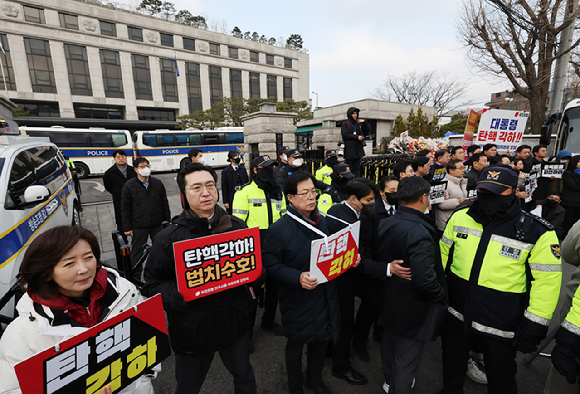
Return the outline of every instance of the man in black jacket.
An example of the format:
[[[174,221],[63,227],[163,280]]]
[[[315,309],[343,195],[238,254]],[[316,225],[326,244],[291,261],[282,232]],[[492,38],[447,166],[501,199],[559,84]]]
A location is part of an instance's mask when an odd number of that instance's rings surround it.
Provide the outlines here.
[[[474,194],[475,189],[479,180],[481,173],[488,165],[487,156],[483,153],[476,153],[471,156],[471,161],[472,169],[463,176],[468,180],[467,187],[468,197],[472,197],[471,194]],[[469,193],[470,191],[473,193]]]
[[[162,229],[162,222],[170,220],[170,211],[165,188],[161,181],[150,176],[151,168],[146,158],[140,157],[134,161],[136,177],[126,182],[122,190],[122,199],[121,203],[122,219],[124,234],[132,237],[131,244],[131,261],[134,267],[143,254],[144,246],[148,238],[153,239]],[[132,275],[136,278],[141,280],[142,267],[137,267]]]
[[[553,226],[560,241],[564,240],[564,233],[563,229],[566,211],[560,204],[561,200],[561,196],[560,193],[554,192],[549,195],[545,201],[539,201],[539,204],[542,205],[542,211],[541,216]]]
[[[345,145],[344,152],[344,158],[346,163],[350,166],[351,170],[356,177],[360,177],[360,159],[365,156],[364,147],[367,144],[364,142],[365,136],[370,135],[370,125],[364,120],[359,118],[360,109],[351,106],[347,111],[347,120],[342,123],[341,130],[341,134]]]
[[[387,220],[382,220],[378,230],[379,247],[377,253],[381,260],[366,262],[366,271],[386,281],[386,293],[379,317],[379,324],[385,328],[382,344],[382,357],[386,391],[399,394],[409,393],[421,358],[425,342],[435,340],[447,312],[447,293],[437,234],[433,221],[423,214],[429,203],[430,183],[419,177],[404,178],[399,184],[398,191],[400,206],[393,216]],[[406,279],[395,276],[388,278],[385,261],[402,260],[403,266],[411,269],[412,278]]]
[[[125,151],[121,150],[115,150],[113,153],[113,158],[116,163],[106,171],[103,177],[104,188],[112,195],[116,222],[118,231],[122,234],[126,242],[127,240],[123,230],[122,223],[121,205],[122,189],[127,181],[137,176],[132,166],[127,164],[127,155]]]
[[[376,318],[376,298],[369,285],[370,277],[360,272],[358,268],[351,268],[335,280],[340,300],[341,314],[341,328],[339,338],[334,349],[332,374],[350,384],[357,385],[363,385],[367,383],[367,379],[353,368],[350,361],[350,352],[355,326],[369,327]],[[332,206],[328,211],[327,221],[330,234],[335,233],[346,227],[347,223],[352,224],[361,219],[361,213],[368,214],[373,212],[375,196],[379,196],[379,190],[376,184],[365,178],[351,180],[346,186],[347,199],[344,203]],[[358,294],[362,302],[355,321],[355,298]],[[363,361],[368,361],[368,355],[364,350],[363,355]]]
[[[276,183],[278,184],[281,190],[283,190],[284,183],[292,174],[297,172],[304,171],[308,172],[307,167],[304,163],[302,155],[297,149],[293,149],[285,152],[288,162],[286,166],[279,168],[275,176]],[[330,186],[320,181],[314,180],[315,187],[320,190],[325,190]]]
[[[286,166],[288,162],[286,152],[291,149],[287,146],[282,146],[282,147],[278,149],[278,164],[274,167],[273,174],[276,179],[277,172],[283,167]]]
[[[167,317],[170,342],[175,354],[175,371],[177,383],[176,393],[198,393],[210,368],[215,352],[219,352],[221,360],[234,378],[234,393],[247,394],[256,393],[256,384],[253,369],[249,361],[249,340],[248,333],[251,326],[249,293],[246,286],[236,287],[185,303],[177,288],[173,244],[180,241],[247,228],[246,224],[238,218],[229,215],[218,206],[217,175],[213,169],[195,162],[181,170],[177,179],[179,188],[184,200],[185,209],[180,215],[174,218],[171,225],[158,234],[153,243],[149,261],[145,270],[145,286],[142,293],[148,297],[161,293]]]
[[[226,167],[222,172],[221,182],[223,202],[224,206],[229,214],[232,215],[232,208],[235,192],[241,188],[241,187],[249,182],[248,174],[244,166],[240,164],[241,159],[238,151],[229,151],[228,156],[228,162],[230,162],[230,166]]]

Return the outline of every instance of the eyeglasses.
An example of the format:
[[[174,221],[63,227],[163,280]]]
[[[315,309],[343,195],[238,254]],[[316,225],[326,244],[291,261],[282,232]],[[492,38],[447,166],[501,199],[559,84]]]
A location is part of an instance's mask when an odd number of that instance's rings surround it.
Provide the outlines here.
[[[215,183],[211,182],[204,185],[199,185],[191,186],[189,189],[192,193],[197,194],[201,193],[204,188],[209,192],[212,192],[216,190],[216,186]]]
[[[316,190],[312,190],[302,193],[298,193],[294,195],[300,196],[304,196],[309,197],[313,196],[314,198],[316,195]]]

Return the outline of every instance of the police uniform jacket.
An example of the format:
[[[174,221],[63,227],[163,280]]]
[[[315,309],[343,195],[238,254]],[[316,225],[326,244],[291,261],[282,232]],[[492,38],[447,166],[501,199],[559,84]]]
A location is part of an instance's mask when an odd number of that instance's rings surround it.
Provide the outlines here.
[[[235,194],[233,202],[233,215],[246,222],[249,228],[258,227],[262,230],[266,230],[270,225],[278,220],[286,211],[286,202],[282,192],[277,188],[274,192],[266,193],[263,189],[259,188],[254,180],[251,183],[243,187]]]
[[[164,229],[155,237],[144,273],[145,281],[143,292],[147,297],[160,293],[163,299],[164,308],[167,314],[169,338],[173,350],[178,353],[201,354],[218,351],[226,347],[247,333],[253,323],[250,317],[250,296],[246,286],[240,286],[191,301],[185,302],[177,287],[173,243],[186,240],[247,228],[246,224],[238,218],[229,215],[222,209],[217,206],[212,221],[198,216],[191,211],[185,211],[173,219],[171,225]]]
[[[318,169],[315,174],[315,179],[316,179],[326,184],[331,184],[332,181],[331,176],[332,172],[333,174],[333,168],[327,165],[324,165],[324,166]]]
[[[449,292],[449,313],[453,316],[451,320],[464,326],[466,331],[511,341],[516,335],[539,341],[545,337],[560,294],[562,271],[559,242],[553,227],[543,219],[520,210],[519,201],[516,199],[503,220],[482,225],[484,221],[477,212],[477,201],[469,208],[462,209],[453,214],[448,222],[440,242],[442,260],[446,269]]]

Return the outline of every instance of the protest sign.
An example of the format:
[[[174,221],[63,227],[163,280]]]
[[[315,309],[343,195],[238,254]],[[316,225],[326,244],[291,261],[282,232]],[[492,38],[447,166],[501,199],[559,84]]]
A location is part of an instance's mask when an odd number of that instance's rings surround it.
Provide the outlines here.
[[[508,150],[513,151],[517,149],[521,144],[522,139],[529,113],[525,112],[507,110],[491,109],[482,114],[478,129],[477,142],[480,146],[490,143],[496,144],[498,151],[504,152]]]
[[[477,125],[477,121],[479,113],[473,110],[471,110],[465,127],[462,145],[463,150],[466,151],[473,143],[473,138],[475,130]]]
[[[311,244],[310,276],[316,278],[319,284],[324,283],[339,276],[351,267],[356,262],[358,254],[358,242],[360,230],[360,220],[338,232],[324,239],[313,240]]]
[[[429,199],[430,204],[438,204],[444,202],[444,196],[447,189],[447,181],[441,181],[439,182],[433,182],[432,181],[430,190]]]
[[[262,273],[262,266],[259,227],[240,230],[177,242],[173,244],[176,268],[178,290],[183,296],[185,301],[189,301],[216,293],[255,281]]]
[[[545,164],[542,173],[541,177],[549,178],[554,177],[559,179],[563,177],[562,176],[565,170],[565,164]]]
[[[99,394],[105,386],[110,385],[114,394],[132,383],[171,354],[161,295],[159,294],[79,334],[16,364],[15,369],[22,394],[63,394],[74,393]]]

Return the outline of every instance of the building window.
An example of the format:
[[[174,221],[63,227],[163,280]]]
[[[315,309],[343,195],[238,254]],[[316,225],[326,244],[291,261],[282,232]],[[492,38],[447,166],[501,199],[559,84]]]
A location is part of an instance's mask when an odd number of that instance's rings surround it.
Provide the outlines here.
[[[142,29],[129,26],[127,27],[128,31],[128,36],[130,40],[132,40],[136,41],[143,42],[143,34]]]
[[[250,61],[258,63],[259,61],[259,53],[257,52],[250,51]]]
[[[283,78],[283,98],[284,100],[288,99],[292,99],[292,78]]]
[[[501,98],[502,94],[501,91],[500,93],[496,93],[496,98]]]
[[[284,58],[284,67],[287,68],[292,68],[292,59],[286,58]]]
[[[7,36],[4,34],[0,34],[0,41],[4,49],[5,54],[0,51],[0,59],[5,70],[4,76],[7,80],[0,79],[0,90],[6,90],[4,89],[12,90],[16,90],[15,80],[13,67],[10,54],[10,49],[8,43]],[[4,75],[0,73],[0,78]]]
[[[75,15],[71,15],[62,13],[57,14],[59,15],[60,26],[64,28],[70,29],[79,30],[78,19],[79,18]]]
[[[160,37],[161,37],[160,41],[162,46],[173,47],[174,47],[174,39],[173,35],[168,34],[160,33]]]
[[[149,100],[153,100],[152,96],[151,79],[150,73],[149,60],[147,56],[138,55],[132,54],[132,64],[134,81],[135,89],[136,99]]]
[[[33,92],[42,93],[57,93],[55,81],[54,72],[50,51],[49,42],[43,40],[24,38],[25,47],[28,63]]]
[[[64,49],[68,72],[71,95],[77,95],[92,96],[92,92],[86,47],[78,46],[76,45],[64,44]]]
[[[238,48],[228,47],[229,55],[229,57],[234,59],[238,59]]]
[[[242,89],[242,82],[241,71],[239,70],[234,70],[230,69],[230,83],[231,97],[235,97],[242,98],[243,94]]]
[[[215,55],[220,55],[220,45],[218,44],[213,43],[209,43],[210,54]]]
[[[221,73],[221,68],[219,67],[209,66],[209,75],[210,89],[211,93],[210,97],[211,107],[215,104],[220,101],[223,96],[222,80]]]
[[[175,63],[175,59],[160,59],[161,81],[164,101],[171,102],[178,102],[178,93],[176,72]]]
[[[175,110],[169,109],[148,108],[138,107],[138,116],[139,120],[160,121],[175,121],[176,117],[175,114]]]
[[[45,24],[44,10],[28,6],[23,6],[24,12],[24,17],[26,21],[31,22],[43,24]]]
[[[28,116],[35,117],[60,117],[59,104],[56,102],[23,101],[17,100],[11,100],[19,106],[14,112],[14,117],[24,117]]]
[[[100,54],[102,69],[102,74],[106,97],[113,98],[124,98],[124,94],[120,58],[118,52],[100,49]]]
[[[106,119],[124,119],[124,106],[101,106],[90,104],[74,104],[74,110],[76,118]]]
[[[104,21],[100,21],[100,30],[102,35],[110,36],[113,37],[117,37],[116,25],[117,24]]]
[[[274,65],[274,57],[275,56],[271,55],[266,54],[266,64],[270,65]]]
[[[260,98],[260,78],[259,73],[251,73],[250,71],[249,75],[250,83],[250,98]]]
[[[273,98],[277,100],[277,76],[273,75],[267,75],[267,90],[268,98]]]
[[[195,63],[186,63],[186,79],[187,89],[189,101],[189,113],[192,114],[203,109],[202,104],[201,86],[200,75],[200,65]]]
[[[183,45],[184,49],[188,50],[195,51],[195,39],[183,38]]]

